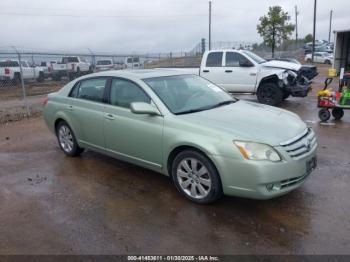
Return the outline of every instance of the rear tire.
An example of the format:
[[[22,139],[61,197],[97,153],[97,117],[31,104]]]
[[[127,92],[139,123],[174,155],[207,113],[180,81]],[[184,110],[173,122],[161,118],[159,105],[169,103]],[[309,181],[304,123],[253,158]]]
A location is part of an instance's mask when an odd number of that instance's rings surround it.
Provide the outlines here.
[[[186,150],[179,153],[175,158],[172,164],[171,173],[172,178],[176,187],[180,193],[191,201],[201,204],[209,204],[219,199],[223,194],[221,180],[219,175],[213,163],[203,154],[193,150]]]
[[[344,110],[341,108],[333,108],[332,113],[333,117],[337,120],[340,120],[344,115]]]
[[[330,118],[331,115],[328,109],[324,108],[322,108],[319,112],[318,114],[319,118],[322,122],[327,122]]]
[[[73,132],[69,125],[64,121],[62,121],[57,125],[56,132],[56,133],[59,145],[62,150],[67,156],[74,157],[80,155],[84,150],[85,149],[79,147],[77,141]]]
[[[272,82],[266,82],[268,83],[263,83],[259,88],[257,94],[257,96],[259,103],[266,104],[271,106],[275,106],[279,104],[283,101],[283,91],[278,86],[278,85]]]

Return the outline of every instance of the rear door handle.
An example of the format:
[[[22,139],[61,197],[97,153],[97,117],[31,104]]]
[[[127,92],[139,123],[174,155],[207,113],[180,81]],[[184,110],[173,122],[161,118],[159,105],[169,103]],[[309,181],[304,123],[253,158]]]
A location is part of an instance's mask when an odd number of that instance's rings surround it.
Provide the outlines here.
[[[232,73],[234,71],[230,70],[225,70],[226,73]]]
[[[115,120],[116,116],[115,118],[115,115],[111,114],[106,114],[105,117],[106,119],[111,120]]]
[[[211,71],[208,70],[203,70],[203,73],[207,73]]]
[[[74,107],[72,105],[68,105],[67,108],[68,110],[73,111],[74,111]]]

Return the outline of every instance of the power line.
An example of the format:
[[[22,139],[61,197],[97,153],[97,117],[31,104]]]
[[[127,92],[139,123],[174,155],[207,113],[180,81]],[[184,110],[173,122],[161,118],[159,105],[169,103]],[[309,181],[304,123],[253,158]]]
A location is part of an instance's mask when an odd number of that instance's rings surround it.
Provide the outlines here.
[[[61,14],[46,14],[30,13],[8,12],[0,12],[0,15],[9,16],[23,16],[44,17],[62,17],[83,18],[119,18],[123,19],[144,18],[153,18],[157,17],[164,18],[188,17],[201,16],[207,16],[207,14],[178,14],[152,15],[83,15]]]

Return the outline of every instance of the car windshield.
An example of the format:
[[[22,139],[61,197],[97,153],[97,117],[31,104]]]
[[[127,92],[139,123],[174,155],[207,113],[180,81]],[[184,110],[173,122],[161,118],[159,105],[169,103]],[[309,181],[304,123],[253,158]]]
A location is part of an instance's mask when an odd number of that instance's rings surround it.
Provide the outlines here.
[[[266,60],[255,54],[247,50],[243,50],[242,52],[257,63],[259,64],[267,62],[266,61]]]
[[[219,87],[201,77],[193,75],[179,75],[175,76],[160,77],[143,79],[146,84],[153,90],[172,113],[177,114],[188,114],[211,109],[233,103],[237,101],[222,89]]]

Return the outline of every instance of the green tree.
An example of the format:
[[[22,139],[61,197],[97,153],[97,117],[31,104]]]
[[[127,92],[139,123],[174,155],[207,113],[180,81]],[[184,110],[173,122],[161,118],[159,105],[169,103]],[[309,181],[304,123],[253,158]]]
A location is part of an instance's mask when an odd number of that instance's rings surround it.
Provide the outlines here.
[[[257,30],[263,39],[265,44],[270,47],[271,47],[272,51],[272,57],[274,57],[274,52],[276,47],[277,47],[281,44],[283,40],[287,40],[291,34],[294,30],[295,26],[293,24],[289,23],[290,17],[287,12],[284,12],[280,6],[274,6],[270,7],[267,15],[260,17],[260,24],[257,25]]]
[[[313,40],[313,35],[311,34],[309,34],[305,36],[304,41],[306,43],[314,41]]]

